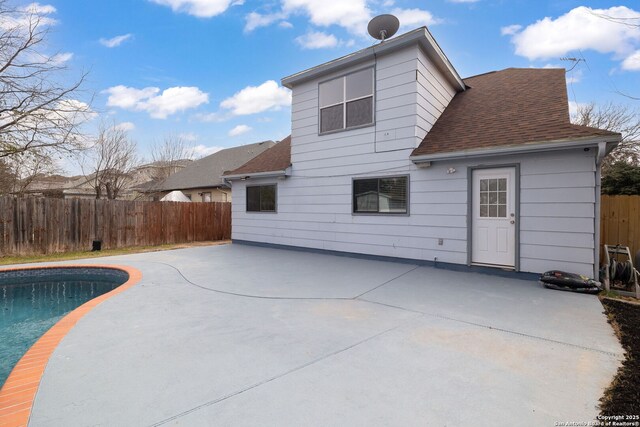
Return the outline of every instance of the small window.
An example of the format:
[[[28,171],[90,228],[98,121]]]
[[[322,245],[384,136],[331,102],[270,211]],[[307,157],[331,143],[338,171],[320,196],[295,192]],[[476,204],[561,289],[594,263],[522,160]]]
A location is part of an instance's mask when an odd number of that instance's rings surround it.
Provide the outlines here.
[[[402,177],[377,178],[367,179],[357,179],[353,181],[353,213],[403,214],[409,213],[407,208],[408,192],[408,177]]]
[[[246,191],[246,212],[276,212],[276,185],[263,185],[261,186],[247,186]]]
[[[336,131],[373,124],[373,116],[374,106],[373,97],[374,77],[373,67],[360,71],[319,84],[319,99],[320,109],[319,113],[320,123],[320,133]]]
[[[212,200],[212,193],[210,192],[206,192],[202,193],[202,201],[205,202],[211,202]]]
[[[480,179],[480,217],[487,218],[507,218],[507,178],[499,178],[495,179]]]

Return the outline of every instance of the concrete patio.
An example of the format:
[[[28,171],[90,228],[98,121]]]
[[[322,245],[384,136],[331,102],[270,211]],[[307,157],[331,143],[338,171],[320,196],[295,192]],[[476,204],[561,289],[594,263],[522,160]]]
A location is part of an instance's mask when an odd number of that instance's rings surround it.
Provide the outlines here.
[[[77,263],[127,264],[143,272],[141,283],[101,304],[81,320],[56,349],[46,369],[33,409],[29,426],[279,425],[362,425],[526,425],[553,426],[556,421],[589,421],[596,417],[598,400],[615,373],[623,352],[596,297],[546,290],[535,282],[403,264],[236,245],[225,245],[95,259]]]

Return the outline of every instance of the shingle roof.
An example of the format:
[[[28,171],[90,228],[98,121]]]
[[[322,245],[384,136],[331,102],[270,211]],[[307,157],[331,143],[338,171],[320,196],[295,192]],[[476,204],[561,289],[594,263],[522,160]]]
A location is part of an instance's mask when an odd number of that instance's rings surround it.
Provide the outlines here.
[[[464,79],[468,90],[457,93],[418,147],[413,151],[412,156],[500,147],[516,146],[528,143],[576,139],[601,136],[618,135],[613,132],[570,124],[564,69],[520,69],[511,68],[500,71],[492,72]]]
[[[237,168],[253,158],[274,146],[275,142],[271,141],[264,141],[262,142],[240,146],[222,150],[198,160],[181,170],[170,176],[156,187],[157,190],[166,191],[194,188],[201,188],[222,186],[223,184],[221,177],[224,172],[230,170]]]
[[[288,168],[291,164],[291,136],[288,136],[281,141],[243,165],[234,170],[229,171],[224,175],[236,175],[269,172],[282,171]]]

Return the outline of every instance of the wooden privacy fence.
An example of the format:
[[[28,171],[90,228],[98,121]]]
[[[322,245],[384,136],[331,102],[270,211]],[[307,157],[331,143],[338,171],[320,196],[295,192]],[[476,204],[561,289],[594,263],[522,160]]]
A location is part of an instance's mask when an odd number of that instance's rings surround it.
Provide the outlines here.
[[[630,247],[632,256],[640,249],[640,195],[629,196],[617,195],[615,196],[601,195],[601,244],[616,245],[618,244]]]
[[[15,255],[44,254],[61,252],[90,250],[94,240],[101,240],[103,249],[137,246],[148,246],[229,239],[231,235],[231,203],[189,203],[167,202],[121,201],[86,199],[19,198],[5,196],[0,198],[0,256]]]

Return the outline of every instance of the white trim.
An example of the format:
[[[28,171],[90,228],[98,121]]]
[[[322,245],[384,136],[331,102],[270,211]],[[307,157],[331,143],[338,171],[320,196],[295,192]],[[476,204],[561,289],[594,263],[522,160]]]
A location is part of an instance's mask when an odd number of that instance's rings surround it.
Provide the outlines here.
[[[255,178],[278,177],[282,177],[289,176],[291,172],[291,168],[286,168],[288,169],[277,171],[273,171],[250,173],[226,175],[221,178],[228,180],[232,180],[245,179]]]
[[[424,155],[410,156],[410,160],[416,164],[441,160],[445,160],[463,158],[484,157],[498,155],[533,153],[538,152],[562,150],[572,148],[590,147],[597,146],[601,143],[613,142],[616,143],[620,141],[621,137],[612,135],[613,136],[591,137],[580,140],[560,140],[545,142],[529,143],[516,146],[499,147],[431,154]]]

